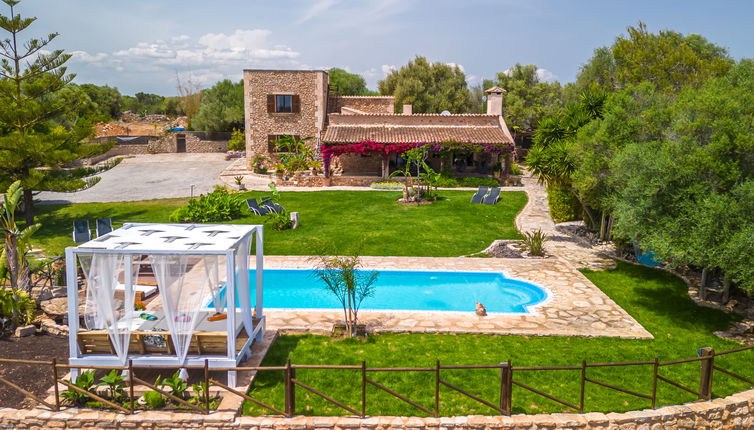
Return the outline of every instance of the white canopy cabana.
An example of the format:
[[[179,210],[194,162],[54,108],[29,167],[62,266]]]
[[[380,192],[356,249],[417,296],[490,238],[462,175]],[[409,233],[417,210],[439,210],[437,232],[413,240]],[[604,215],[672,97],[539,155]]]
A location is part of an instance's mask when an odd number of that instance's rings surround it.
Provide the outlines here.
[[[138,366],[173,366],[203,365],[206,359],[211,367],[235,367],[250,351],[252,341],[262,339],[265,323],[263,312],[263,225],[229,225],[126,223],[123,227],[78,246],[66,248],[70,364],[124,366],[129,360]],[[77,261],[81,264],[87,283],[87,292],[82,316],[78,300]],[[255,292],[253,311],[249,277],[249,253],[256,236]],[[148,302],[146,311],[135,310],[137,293],[156,287],[159,294]],[[229,372],[228,383],[235,386],[235,372]],[[78,327],[83,319],[84,327]]]

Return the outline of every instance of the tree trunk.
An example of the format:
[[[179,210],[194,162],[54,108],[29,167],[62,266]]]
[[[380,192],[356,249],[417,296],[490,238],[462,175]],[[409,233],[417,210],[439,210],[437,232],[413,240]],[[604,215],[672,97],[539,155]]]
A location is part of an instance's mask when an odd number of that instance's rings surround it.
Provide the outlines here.
[[[612,236],[612,231],[614,219],[615,218],[611,215],[608,216],[608,221],[607,232],[606,234],[607,240],[611,240]]]
[[[699,292],[699,298],[703,301],[705,300],[706,296],[706,289],[708,281],[708,270],[706,267],[702,269],[700,285]]]
[[[23,193],[24,203],[24,209],[26,225],[30,226],[34,224],[34,216],[33,199],[33,195],[32,190],[24,189]]]
[[[601,214],[600,227],[600,231],[599,236],[601,241],[605,241],[606,239],[607,223],[607,215],[605,211],[602,211]]]
[[[586,214],[589,219],[591,224],[590,227],[594,228],[596,225],[596,221],[592,212],[588,207],[582,200],[578,195],[577,191],[572,187],[570,187],[571,191],[578,201],[582,207],[583,210]]]
[[[722,304],[725,305],[728,303],[730,296],[731,281],[730,280],[726,275],[723,275],[723,285],[722,300]]]
[[[19,264],[17,244],[16,238],[12,235],[6,234],[5,241],[5,255],[7,263],[8,273],[11,289],[18,289]]]
[[[382,171],[381,175],[383,180],[387,180],[389,175],[389,154],[385,154],[382,159]]]

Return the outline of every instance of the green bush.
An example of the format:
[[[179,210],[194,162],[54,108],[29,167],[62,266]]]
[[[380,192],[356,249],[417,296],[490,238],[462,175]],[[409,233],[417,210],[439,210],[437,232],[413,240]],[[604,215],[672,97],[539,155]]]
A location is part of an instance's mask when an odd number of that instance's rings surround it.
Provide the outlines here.
[[[30,324],[34,318],[36,306],[35,302],[31,299],[28,293],[18,290],[4,289],[0,288],[0,337],[9,334],[18,326]]]
[[[523,173],[519,165],[515,163],[511,163],[510,170],[510,175],[514,175],[519,176],[517,175],[522,175]]]
[[[217,189],[211,193],[205,195],[201,195],[199,198],[190,200],[187,204],[177,209],[170,215],[169,219],[171,222],[186,223],[203,223],[210,222],[227,221],[239,218],[243,215],[244,203],[239,197],[228,193],[227,189]]]
[[[568,186],[563,186],[549,185],[547,188],[550,215],[556,223],[577,220],[581,219],[581,207],[578,201],[573,194]]]
[[[243,132],[237,129],[234,129],[231,135],[228,145],[227,149],[230,151],[245,151],[245,137]]]
[[[547,240],[547,236],[540,229],[535,232],[525,232],[523,242],[524,247],[531,255],[536,256],[545,256],[544,246],[544,242]]]
[[[387,181],[385,182],[375,182],[370,184],[370,188],[375,189],[380,189],[399,190],[403,189],[403,184],[398,182],[395,182]]]
[[[293,220],[290,219],[290,217],[286,211],[282,211],[278,213],[271,212],[266,215],[264,222],[270,224],[271,229],[278,231],[286,230],[292,228],[293,224]]]
[[[148,405],[150,409],[159,409],[165,406],[166,400],[164,396],[160,393],[156,391],[149,390],[144,392],[143,397],[144,402]]]
[[[83,371],[74,382],[69,380],[67,382],[71,383],[78,388],[87,392],[94,392],[92,391],[95,381],[95,371],[93,370]],[[68,387],[64,392],[60,393],[61,397],[67,400],[74,405],[82,405],[90,398],[85,394]]]

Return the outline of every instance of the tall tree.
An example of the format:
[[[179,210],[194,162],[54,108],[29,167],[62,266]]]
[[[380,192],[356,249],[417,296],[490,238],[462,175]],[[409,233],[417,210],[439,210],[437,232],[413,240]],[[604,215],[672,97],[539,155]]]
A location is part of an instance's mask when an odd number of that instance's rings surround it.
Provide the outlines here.
[[[243,85],[242,81],[235,83],[229,80],[224,80],[219,82],[209,89],[203,91],[199,110],[192,122],[192,128],[205,131],[230,131],[243,128],[244,124]]]
[[[377,92],[369,90],[363,77],[357,74],[353,74],[339,68],[332,68],[328,70],[329,80],[331,87],[337,91],[337,94],[347,96],[360,96],[377,95]]]
[[[394,95],[397,108],[405,104],[413,104],[413,112],[420,113],[439,113],[445,110],[455,113],[465,113],[472,110],[470,93],[467,86],[465,74],[459,67],[438,62],[432,64],[424,57],[419,56],[398,70],[393,71],[383,80],[377,84],[382,95]]]
[[[37,18],[23,18],[13,10],[20,2],[15,0],[2,0],[10,9],[10,16],[0,15],[0,27],[11,35],[0,42],[0,121],[7,133],[0,137],[0,187],[5,187],[16,180],[21,181],[25,215],[27,225],[32,225],[34,220],[33,205],[34,191],[44,190],[61,191],[74,191],[91,185],[94,181],[84,179],[93,172],[85,169],[65,169],[70,162],[106,151],[112,145],[82,144],[82,139],[92,133],[91,123],[78,120],[72,129],[50,125],[48,121],[68,108],[64,99],[55,95],[73,79],[74,75],[66,73],[65,62],[71,57],[60,49],[49,52],[43,51],[59,33],[53,33],[45,38],[20,41],[20,33],[31,25]]]
[[[562,90],[560,84],[556,82],[544,82],[540,80],[537,66],[517,64],[504,72],[497,73],[497,81],[485,81],[484,87],[501,86],[506,92],[503,99],[503,115],[507,123],[511,125],[517,130],[524,133],[532,133],[541,117],[556,113],[562,106]]]

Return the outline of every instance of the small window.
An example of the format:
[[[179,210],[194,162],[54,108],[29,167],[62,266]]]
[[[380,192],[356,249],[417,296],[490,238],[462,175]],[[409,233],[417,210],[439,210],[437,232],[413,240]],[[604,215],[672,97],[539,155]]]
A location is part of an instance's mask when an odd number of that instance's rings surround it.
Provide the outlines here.
[[[300,112],[300,100],[298,95],[269,94],[267,97],[267,113],[296,113]]]
[[[292,95],[276,95],[276,103],[275,113],[292,113]]]

